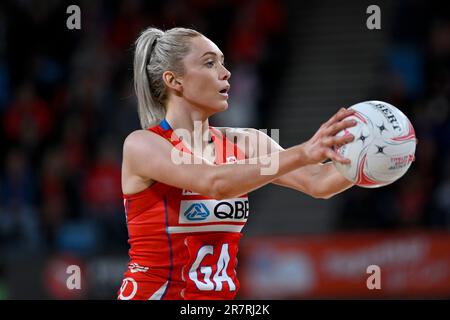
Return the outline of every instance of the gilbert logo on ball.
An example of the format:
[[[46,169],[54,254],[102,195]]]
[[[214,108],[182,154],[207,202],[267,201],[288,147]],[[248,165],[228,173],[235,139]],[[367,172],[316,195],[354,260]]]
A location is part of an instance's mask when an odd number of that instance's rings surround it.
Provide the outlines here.
[[[368,101],[353,105],[350,109],[356,110],[355,114],[347,118],[357,120],[357,125],[339,132],[338,136],[349,134],[353,134],[355,138],[351,143],[341,146],[337,150],[342,156],[351,160],[351,164],[342,164],[333,162],[337,169],[344,177],[361,187],[374,188],[390,184],[402,177],[408,170],[414,160],[416,141],[415,131],[409,119],[396,107],[388,103],[380,101]]]

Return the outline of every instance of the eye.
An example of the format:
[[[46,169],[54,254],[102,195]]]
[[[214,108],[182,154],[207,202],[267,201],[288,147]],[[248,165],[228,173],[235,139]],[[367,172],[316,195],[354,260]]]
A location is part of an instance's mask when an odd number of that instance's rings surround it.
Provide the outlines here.
[[[207,61],[205,65],[210,68],[214,66],[215,62],[213,61],[208,61],[208,63]]]

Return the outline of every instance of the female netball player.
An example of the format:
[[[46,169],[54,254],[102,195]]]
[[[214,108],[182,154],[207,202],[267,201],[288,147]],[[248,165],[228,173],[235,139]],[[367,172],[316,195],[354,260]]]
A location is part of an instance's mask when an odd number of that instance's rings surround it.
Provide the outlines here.
[[[350,162],[336,153],[334,148],[354,140],[352,135],[336,137],[336,133],[356,124],[343,119],[353,113],[343,108],[321,126],[310,140],[285,150],[266,135],[255,129],[216,128],[209,126],[208,117],[227,109],[230,73],[224,65],[224,56],[218,47],[201,33],[191,29],[175,28],[165,31],[150,27],[137,38],[134,62],[134,79],[142,129],[131,133],[125,140],[123,148],[122,187],[130,245],[130,261],[118,294],[118,299],[233,299],[240,288],[236,272],[238,246],[242,229],[250,215],[247,193],[270,183],[295,189],[317,198],[327,198],[351,187],[352,183],[343,178],[330,162],[321,164],[328,159],[344,163]],[[259,139],[252,139],[248,148],[239,147],[237,140],[254,135]],[[267,174],[262,171],[272,161],[277,161],[276,171]],[[191,163],[175,160],[181,154],[189,155]],[[270,141],[270,148],[260,148],[259,143],[265,139]],[[198,140],[200,149],[210,151],[199,153],[193,151]],[[238,139],[233,141],[225,134],[230,132]],[[178,133],[193,133],[193,138]]]

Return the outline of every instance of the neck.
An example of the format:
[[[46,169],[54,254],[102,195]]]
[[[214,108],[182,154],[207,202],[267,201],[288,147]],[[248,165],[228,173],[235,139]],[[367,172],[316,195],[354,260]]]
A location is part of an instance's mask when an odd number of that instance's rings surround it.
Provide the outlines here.
[[[209,122],[208,118],[210,115],[206,112],[198,108],[192,107],[191,105],[187,104],[182,101],[178,101],[170,104],[170,101],[167,106],[167,110],[165,118],[174,131],[177,129],[183,129],[188,130],[192,135],[190,136],[194,139],[200,139],[203,137],[202,141],[206,143],[210,141],[211,137],[209,130]]]

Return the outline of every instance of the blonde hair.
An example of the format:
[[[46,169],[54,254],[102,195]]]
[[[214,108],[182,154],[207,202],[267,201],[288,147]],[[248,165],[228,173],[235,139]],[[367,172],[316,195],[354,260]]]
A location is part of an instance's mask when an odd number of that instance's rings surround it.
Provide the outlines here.
[[[203,35],[195,30],[184,28],[174,28],[164,31],[157,28],[150,27],[143,31],[136,41],[134,60],[134,85],[138,102],[138,111],[141,127],[145,129],[155,124],[164,118],[166,112],[165,107],[167,96],[167,90],[162,76],[165,71],[170,70],[183,76],[184,68],[182,60],[190,50],[190,39]]]

